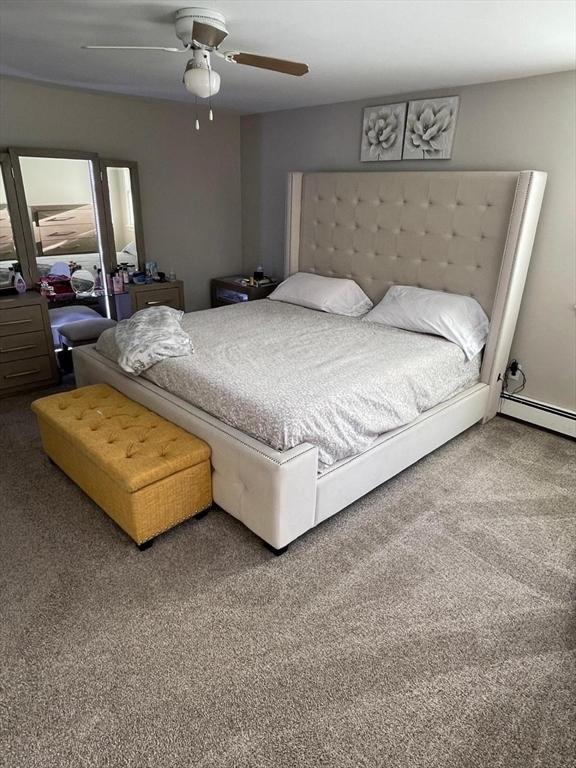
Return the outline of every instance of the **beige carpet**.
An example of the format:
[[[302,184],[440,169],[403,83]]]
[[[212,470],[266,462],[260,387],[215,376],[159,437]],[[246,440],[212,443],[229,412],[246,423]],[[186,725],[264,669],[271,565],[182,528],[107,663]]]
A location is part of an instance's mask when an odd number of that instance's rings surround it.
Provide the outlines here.
[[[295,543],[284,557],[274,558],[251,533],[220,510],[180,526],[143,553],[42,455],[27,396],[0,401],[1,485],[0,766],[14,768],[106,766],[224,768],[563,768],[576,765],[575,472],[576,446],[571,441],[499,418],[482,428],[476,427]]]

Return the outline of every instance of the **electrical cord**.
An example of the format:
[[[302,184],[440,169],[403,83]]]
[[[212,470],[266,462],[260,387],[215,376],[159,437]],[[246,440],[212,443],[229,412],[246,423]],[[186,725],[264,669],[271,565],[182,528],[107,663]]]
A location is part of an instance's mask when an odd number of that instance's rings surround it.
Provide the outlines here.
[[[510,395],[516,395],[523,391],[527,382],[526,376],[516,360],[512,360],[506,369],[503,382],[503,391]],[[515,375],[520,374],[521,378],[521,383],[513,391],[509,391],[508,387],[509,383],[509,375]]]

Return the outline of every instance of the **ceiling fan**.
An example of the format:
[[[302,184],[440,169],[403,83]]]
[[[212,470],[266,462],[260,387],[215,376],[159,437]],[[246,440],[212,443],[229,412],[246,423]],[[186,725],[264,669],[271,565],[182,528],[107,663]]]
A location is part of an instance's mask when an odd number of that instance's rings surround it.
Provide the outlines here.
[[[158,51],[172,53],[187,53],[191,55],[184,72],[183,81],[186,89],[197,97],[210,99],[219,92],[221,79],[219,73],[213,70],[211,64],[211,53],[231,63],[240,64],[300,77],[309,71],[308,65],[291,61],[235,51],[220,51],[219,48],[228,34],[225,16],[217,11],[196,7],[179,9],[175,14],[175,33],[182,42],[183,47],[85,45],[84,49],[99,50]],[[210,120],[213,112],[210,108]],[[196,128],[200,127],[197,119]]]

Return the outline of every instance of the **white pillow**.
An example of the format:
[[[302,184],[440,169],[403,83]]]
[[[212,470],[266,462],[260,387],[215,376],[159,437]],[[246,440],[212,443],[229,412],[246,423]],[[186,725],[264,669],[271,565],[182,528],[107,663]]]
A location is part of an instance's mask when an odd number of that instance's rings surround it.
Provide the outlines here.
[[[354,280],[329,277],[299,272],[289,277],[284,281],[269,295],[268,299],[290,303],[313,309],[335,314],[351,316],[357,316],[367,313],[373,306],[372,302]]]
[[[408,286],[395,285],[391,287],[378,305],[362,319],[363,320],[412,331],[439,335],[460,346],[469,360],[478,354],[486,343],[489,326],[489,320],[479,303],[471,297]]]

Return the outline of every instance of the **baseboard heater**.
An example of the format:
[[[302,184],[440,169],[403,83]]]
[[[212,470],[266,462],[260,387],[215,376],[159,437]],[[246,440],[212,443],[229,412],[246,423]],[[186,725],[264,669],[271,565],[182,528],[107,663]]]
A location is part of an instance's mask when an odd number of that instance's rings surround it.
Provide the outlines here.
[[[499,410],[500,414],[533,424],[568,436],[576,439],[576,412],[561,408],[545,403],[516,395],[502,392]]]

